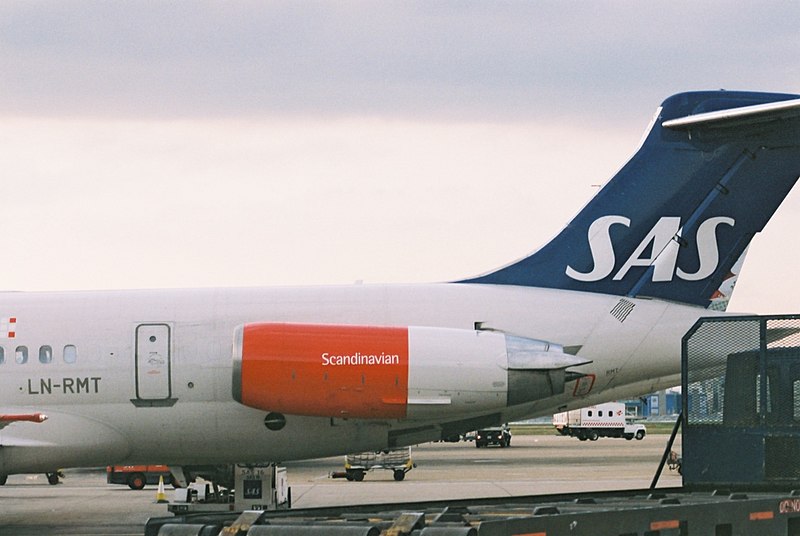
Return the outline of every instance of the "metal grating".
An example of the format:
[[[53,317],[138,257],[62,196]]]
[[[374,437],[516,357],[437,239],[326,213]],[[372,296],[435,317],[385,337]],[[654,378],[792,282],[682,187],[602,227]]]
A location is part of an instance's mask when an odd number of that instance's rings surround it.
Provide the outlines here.
[[[688,424],[800,425],[800,315],[782,317],[741,317],[726,319],[704,319],[684,339],[685,400],[687,404],[684,409]],[[790,380],[786,375],[791,376],[792,385],[783,387],[791,390],[791,398],[785,390],[779,402],[771,392],[771,385]],[[736,394],[726,406],[725,400],[726,393]]]
[[[683,396],[685,481],[708,483],[738,483],[800,482],[800,315],[778,316],[717,317],[700,320],[683,338]]]

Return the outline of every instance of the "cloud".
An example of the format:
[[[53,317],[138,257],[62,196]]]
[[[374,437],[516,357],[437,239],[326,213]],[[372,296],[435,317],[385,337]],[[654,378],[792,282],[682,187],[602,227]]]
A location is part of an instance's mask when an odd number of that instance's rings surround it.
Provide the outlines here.
[[[16,256],[0,277],[5,288],[100,288],[158,286],[212,286],[351,282],[356,279],[399,282],[445,280],[474,275],[530,252],[557,231],[595,190],[591,185],[609,177],[634,145],[639,132],[620,138],[555,124],[542,131],[486,123],[422,125],[415,122],[360,119],[298,123],[286,120],[264,122],[189,120],[171,121],[12,119],[0,123],[0,163],[7,186],[1,220],[8,247]],[[578,141],[582,150],[564,140]],[[578,160],[566,168],[564,161]]]
[[[560,2],[379,2],[210,2],[201,3],[77,2],[10,2],[0,7],[0,66],[7,75],[0,89],[0,113],[60,115],[75,114],[138,117],[255,117],[279,115],[345,116],[352,115],[407,116],[453,120],[498,120],[531,119],[573,108],[576,117],[608,117],[610,109],[647,108],[673,91],[704,88],[797,89],[800,79],[796,58],[800,49],[794,24],[800,5],[790,1],[771,6],[743,5],[732,11],[725,3],[592,3],[566,7]]]

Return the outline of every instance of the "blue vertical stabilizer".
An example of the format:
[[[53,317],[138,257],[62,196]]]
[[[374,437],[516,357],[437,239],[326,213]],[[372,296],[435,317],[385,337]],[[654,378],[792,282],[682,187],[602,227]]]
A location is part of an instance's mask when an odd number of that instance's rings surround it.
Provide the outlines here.
[[[730,295],[719,291],[730,287],[751,238],[765,226],[800,175],[800,95],[746,92],[714,91],[677,94],[664,102],[653,125],[636,154],[553,240],[531,255],[496,271],[461,282],[529,286],[593,292],[634,297],[652,297],[702,306],[724,308]]]

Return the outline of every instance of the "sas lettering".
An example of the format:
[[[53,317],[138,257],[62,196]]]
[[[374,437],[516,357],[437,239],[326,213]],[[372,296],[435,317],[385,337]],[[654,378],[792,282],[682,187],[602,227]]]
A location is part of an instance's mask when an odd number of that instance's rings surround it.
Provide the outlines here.
[[[99,393],[99,383],[102,377],[64,377],[59,380],[50,378],[41,378],[37,381],[29,378],[27,381],[27,393],[31,395],[68,394],[95,394]]]
[[[630,256],[613,275],[613,280],[622,280],[633,266],[654,266],[652,282],[665,282],[672,281],[674,276],[686,281],[698,281],[713,275],[719,263],[719,253],[716,235],[716,228],[723,223],[732,227],[736,224],[733,218],[721,216],[709,218],[699,225],[696,235],[699,261],[698,271],[689,274],[676,266],[680,246],[676,238],[681,236],[680,218],[666,216],[659,219]],[[611,237],[610,230],[613,225],[623,225],[630,228],[630,219],[617,215],[600,217],[589,226],[588,241],[594,264],[593,269],[589,272],[580,272],[570,266],[566,267],[566,275],[575,280],[587,282],[599,281],[611,275],[616,266],[616,257]]]

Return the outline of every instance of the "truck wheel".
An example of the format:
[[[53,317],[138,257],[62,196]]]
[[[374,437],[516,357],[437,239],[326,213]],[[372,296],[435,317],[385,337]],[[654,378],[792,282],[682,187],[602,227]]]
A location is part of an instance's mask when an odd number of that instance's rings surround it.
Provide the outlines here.
[[[597,431],[593,430],[589,430],[588,433],[588,439],[592,441],[596,441],[599,437]]]
[[[146,477],[141,473],[132,473],[128,478],[127,484],[131,489],[136,490],[140,490],[144,488],[146,483]]]
[[[405,471],[401,469],[396,469],[398,470],[394,470],[393,475],[394,480],[397,481],[403,481],[405,477]]]
[[[645,433],[643,430],[639,430],[638,432],[637,430],[635,437],[637,440],[641,440],[645,437]]]
[[[624,438],[627,440],[632,440],[634,438],[633,434],[624,434]]]
[[[364,471],[355,471],[353,475],[353,479],[358,482],[360,482],[364,480],[365,475]]]
[[[588,439],[586,435],[582,433],[581,433],[577,435],[577,436],[580,441],[585,441]]]
[[[59,476],[57,472],[53,472],[51,473],[46,473],[47,480],[50,485],[56,485],[60,482],[59,480]]]
[[[8,475],[4,474],[0,474],[0,486],[5,485],[7,482]]]

